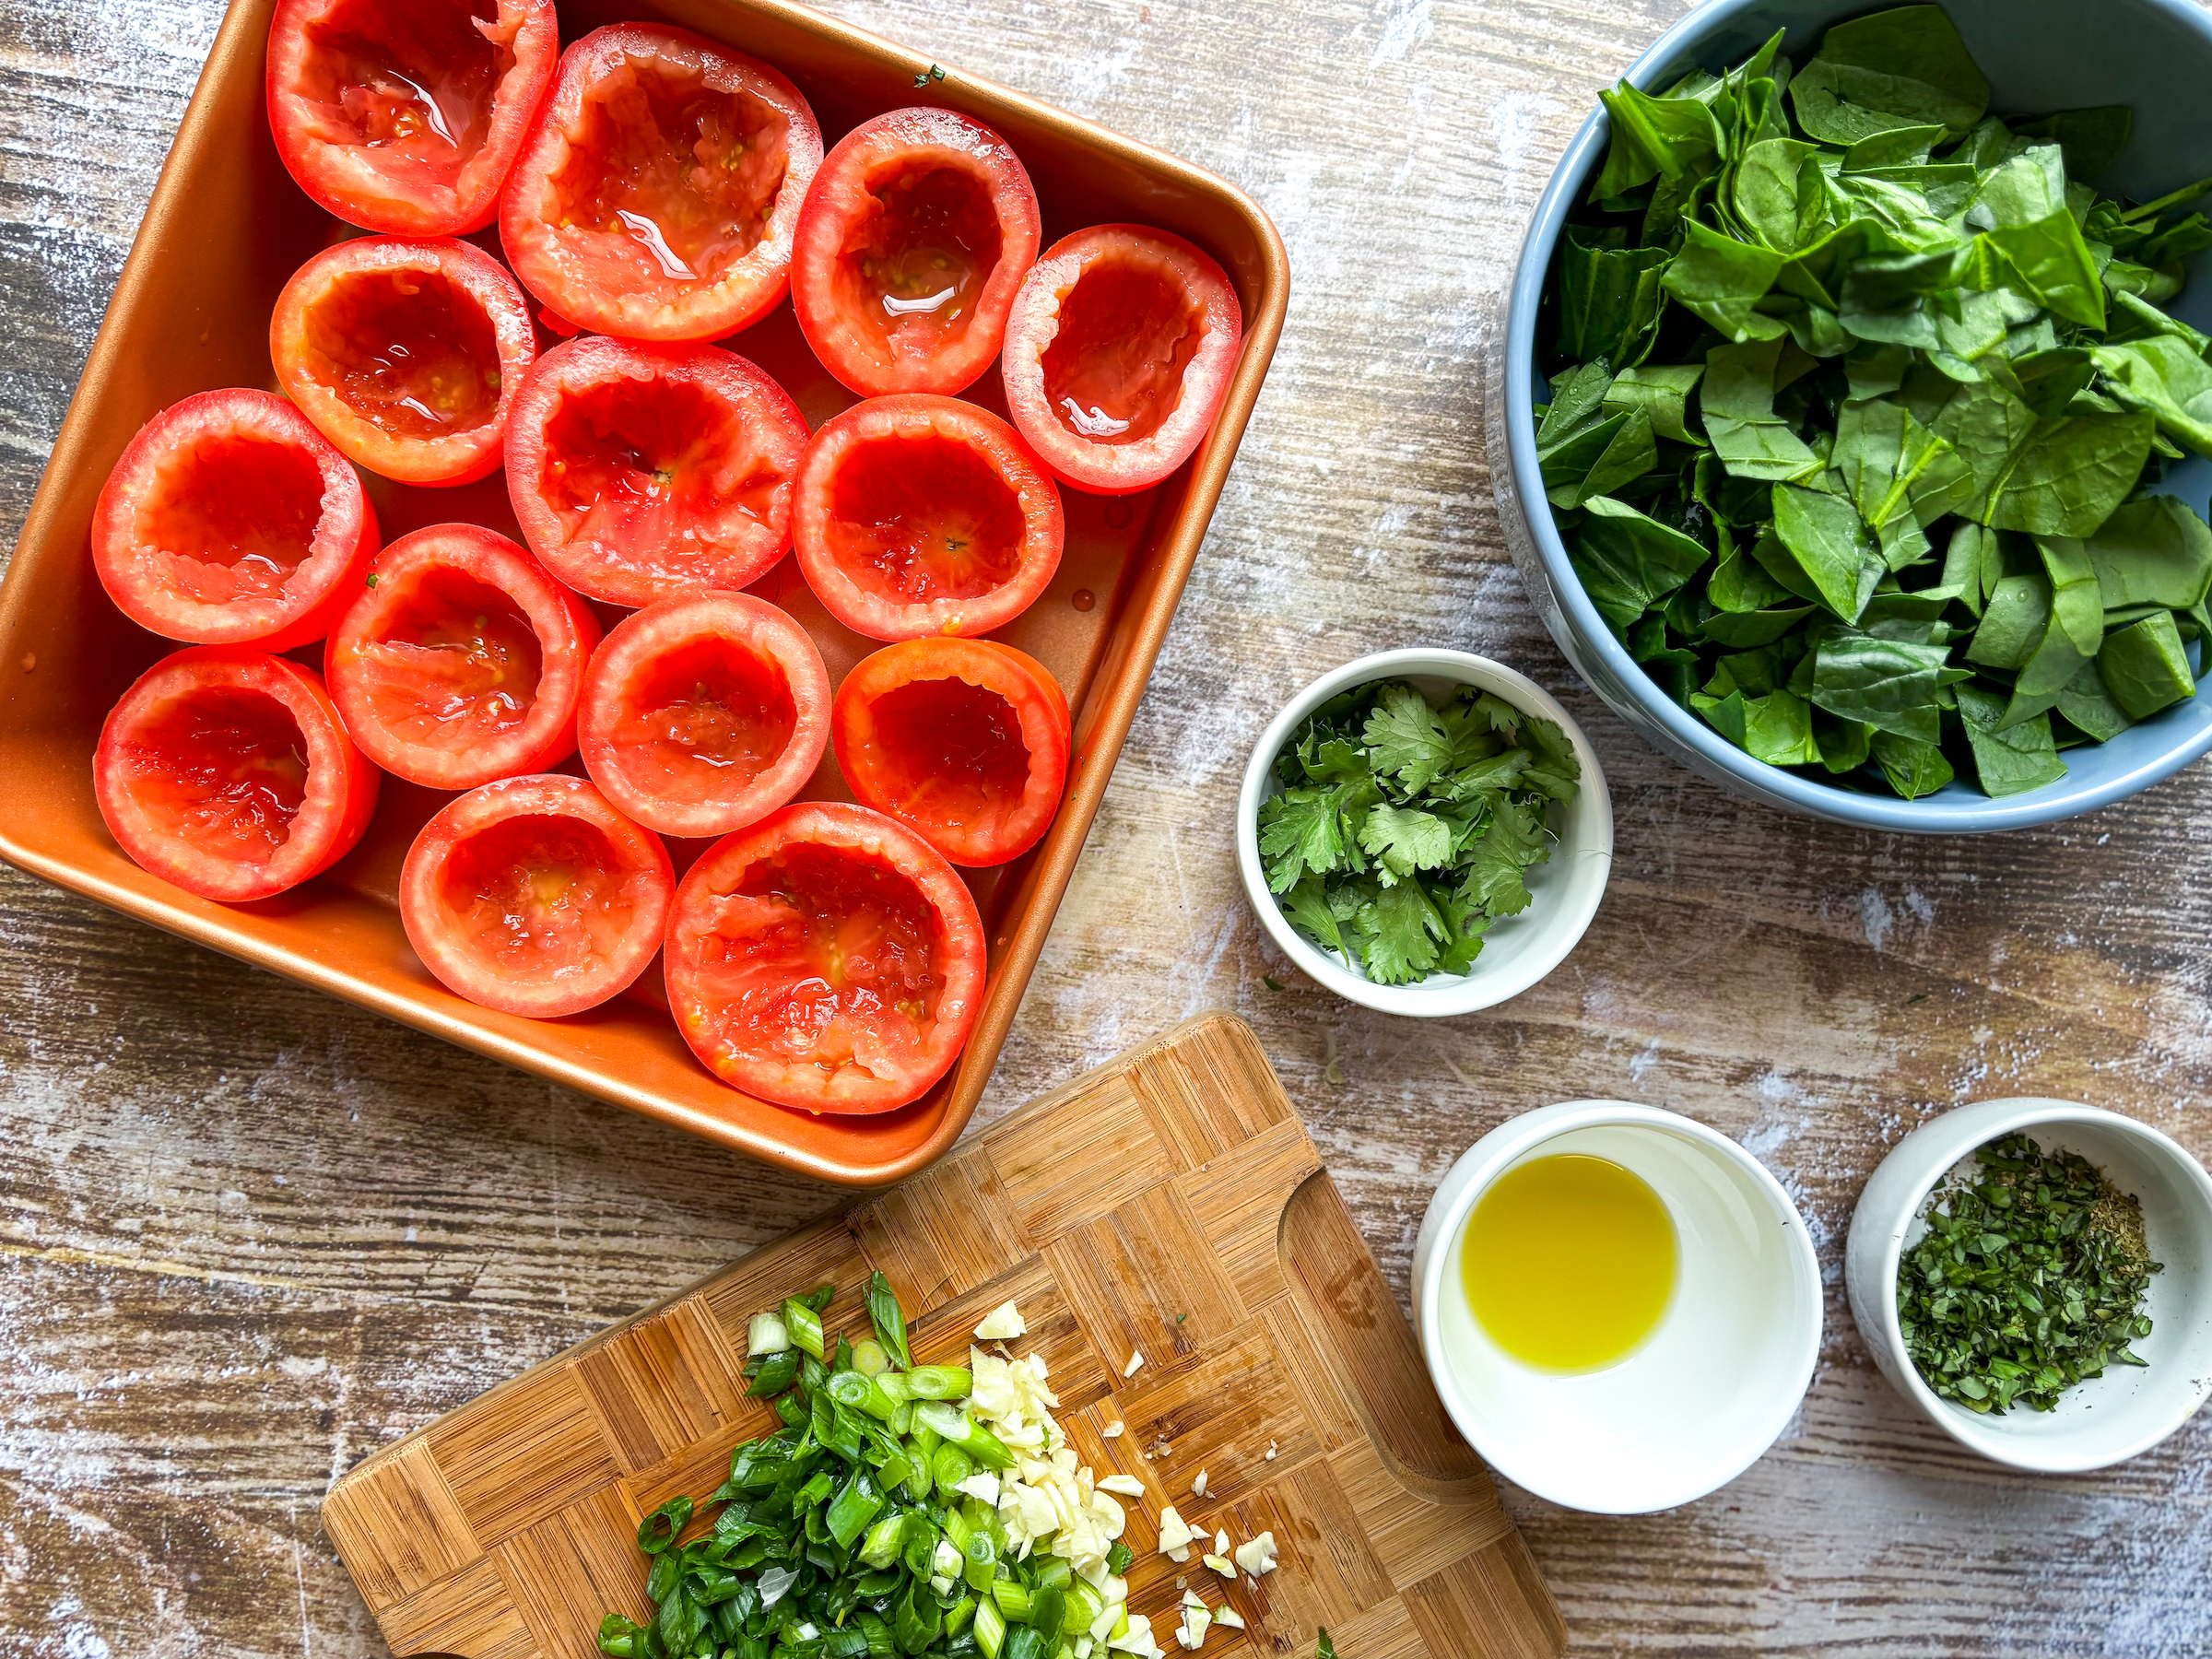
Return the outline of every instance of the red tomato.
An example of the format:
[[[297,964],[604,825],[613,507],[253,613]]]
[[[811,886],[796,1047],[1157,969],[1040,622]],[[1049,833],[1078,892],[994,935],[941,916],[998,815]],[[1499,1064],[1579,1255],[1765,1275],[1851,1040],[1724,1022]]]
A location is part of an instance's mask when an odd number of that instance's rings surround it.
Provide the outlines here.
[[[1053,675],[1030,656],[994,641],[931,637],[893,644],[864,660],[847,675],[834,702],[832,735],[840,769],[856,799],[907,824],[956,865],[986,866],[1006,863],[1034,846],[1056,815],[1069,762],[1071,733],[1067,703]]]
[[[295,180],[320,206],[351,224],[383,232],[420,236],[459,235],[490,224],[498,196],[551,78],[559,46],[552,0],[277,0],[267,45],[266,97],[276,149]]]
[[[789,547],[793,478],[809,435],[804,417],[771,376],[742,358],[709,346],[662,347],[592,336],[554,347],[540,360],[517,399],[507,439],[509,497],[532,551],[563,582],[595,598],[629,607],[706,589],[741,589],[765,574]]]
[[[722,1080],[764,1100],[814,1112],[874,1113],[914,1101],[950,1067],[976,1021],[984,981],[984,939],[976,904],[952,867],[919,837],[883,815],[849,804],[809,802],[792,805],[713,845],[681,881],[670,916],[665,951],[665,982],[679,1028],[696,1053]]]
[[[834,618],[857,631],[886,641],[931,634],[976,635],[999,628],[1027,608],[1050,582],[1061,558],[1065,529],[1057,488],[1013,429],[985,410],[949,397],[912,394],[864,402],[829,421],[814,438],[800,465],[794,529],[797,557],[807,582]]]
[[[322,637],[354,594],[380,541],[376,517],[354,469],[290,403],[259,390],[229,389],[194,394],[159,413],[133,437],[101,490],[89,534],[95,568],[107,593],[130,619],[167,638],[206,643],[253,642],[276,653]]]
[[[1136,225],[1106,225],[1077,231],[1054,244],[1024,278],[1006,325],[1002,371],[1014,424],[1061,479],[1092,494],[1119,495],[1143,489],[1163,479],[1194,451],[1215,421],[1237,359],[1243,320],[1236,292],[1219,264],[1180,236]]]
[[[905,393],[957,394],[976,380],[997,356],[1013,295],[1040,247],[1040,218],[1034,189],[1018,157],[995,131],[948,109],[915,108],[888,112],[859,125],[830,151],[808,190],[794,246],[792,282],[796,320],[824,367],[863,397]]]
[[[556,582],[520,546],[477,524],[446,524],[418,530],[389,545],[328,641],[324,660],[333,695],[356,742],[378,765],[410,782],[442,790],[465,790],[497,779],[546,771],[574,751],[576,710],[584,664],[601,634],[585,603]]]
[[[618,807],[651,829],[683,837],[714,837],[749,825],[797,794],[820,761],[830,733],[830,682],[818,651],[806,631],[777,607],[739,593],[710,593],[655,604],[629,617],[609,634],[586,670],[578,723],[582,758],[589,772]]]
[[[658,951],[673,885],[672,865],[662,842],[615,811],[591,782],[563,774],[510,778],[485,784],[451,802],[424,826],[407,855],[400,880],[400,911],[408,939],[431,972],[456,994],[504,1012],[544,1018],[571,1015],[608,1000],[631,984]]]
[[[628,22],[598,29],[575,41],[562,56],[554,87],[500,201],[500,236],[515,272],[539,300],[571,324],[621,337],[663,341],[709,340],[740,331],[773,308],[787,292],[793,229],[823,150],[814,113],[792,82],[771,66],[684,29]]]
[[[143,868],[204,898],[233,902],[266,898],[317,875],[355,847],[374,812],[380,776],[349,739],[320,676],[299,665],[248,646],[192,647],[161,660],[129,688],[103,724],[94,759],[94,790],[102,817],[124,852]]]
[[[497,468],[512,404],[535,358],[535,337],[524,296],[509,273],[491,257],[464,241],[365,238],[335,244],[308,260],[281,290],[271,320],[271,356],[283,389],[328,439],[358,464],[394,481],[420,486],[460,486]]]

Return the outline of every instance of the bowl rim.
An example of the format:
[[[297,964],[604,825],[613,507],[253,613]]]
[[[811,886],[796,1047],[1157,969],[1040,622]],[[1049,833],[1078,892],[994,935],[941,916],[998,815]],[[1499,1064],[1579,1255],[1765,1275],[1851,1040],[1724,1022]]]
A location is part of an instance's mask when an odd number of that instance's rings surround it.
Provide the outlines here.
[[[1364,655],[1318,677],[1289,700],[1263,731],[1246,764],[1237,801],[1236,854],[1246,897],[1263,927],[1302,973],[1339,996],[1382,1012],[1429,1018],[1449,1017],[1491,1007],[1530,989],[1564,961],[1581,941],[1594,917],[1608,884],[1614,848],[1613,814],[1603,768],[1584,732],[1556,699],[1528,677],[1494,659],[1453,649],[1406,647]],[[1580,856],[1602,858],[1605,868],[1584,900],[1549,912],[1545,948],[1524,952],[1508,968],[1485,975],[1478,956],[1475,972],[1440,984],[1434,979],[1406,986],[1382,986],[1348,971],[1296,933],[1268,887],[1257,843],[1257,815],[1274,761],[1295,726],[1337,692],[1373,679],[1429,675],[1491,689],[1517,706],[1555,721],[1566,734],[1583,768],[1581,785],[1591,819]]]
[[[1704,1497],[1733,1481],[1768,1453],[1801,1407],[1818,1359],[1827,1314],[1818,1256],[1803,1216],[1777,1178],[1739,1142],[1709,1124],[1666,1109],[1613,1100],[1585,1099],[1555,1103],[1523,1113],[1493,1129],[1453,1163],[1438,1190],[1462,1182],[1439,1210],[1433,1203],[1423,1227],[1428,1247],[1414,1289],[1416,1323],[1427,1369],[1450,1418],[1482,1458],[1497,1472],[1547,1501],[1591,1513],[1648,1513],[1676,1508]],[[1466,1394],[1443,1359],[1438,1329],[1443,1283],[1451,1268],[1453,1243],[1478,1199],[1508,1166],[1542,1145],[1580,1129],[1618,1125],[1651,1127],[1689,1141],[1746,1173],[1783,1225],[1800,1310],[1789,1372],[1795,1382],[1759,1420],[1755,1449],[1723,1469],[1718,1465],[1658,1503],[1609,1507],[1564,1494],[1546,1475],[1487,1442],[1464,1403]]]
[[[1954,1148],[1924,1177],[1911,1184],[1908,1199],[1882,1222],[1886,1229],[1872,1305],[1903,1393],[1931,1421],[1959,1443],[1994,1462],[2036,1473],[2084,1473],[2126,1461],[2161,1442],[2186,1423],[2212,1392],[2201,1379],[2191,1393],[2189,1379],[2174,1371],[2177,1407],[2156,1419],[2158,1426],[2111,1455],[2063,1455],[2065,1439],[2022,1439],[1991,1433],[1975,1415],[1941,1399],[1926,1385],[1906,1348],[1897,1312],[1895,1288],[1906,1236],[1930,1195],[1956,1165],[1976,1148],[2005,1135],[2074,1124],[2091,1124],[2134,1138],[2182,1175],[2182,1184],[2208,1217],[2212,1217],[2212,1175],[2185,1147],[2159,1129],[2125,1114],[2083,1103],[2044,1097],[2009,1097],[1968,1104],[1927,1121],[1890,1149],[1883,1163],[1896,1158],[1918,1136],[1947,1126],[1947,1132],[1925,1143],[1916,1156],[1932,1157],[1944,1147]],[[1871,1219],[1853,1213],[1852,1231]],[[1865,1316],[1853,1306],[1854,1322]]]
[[[1592,604],[1565,548],[1547,500],[1531,498],[1521,480],[1540,477],[1533,420],[1536,321],[1551,258],[1582,189],[1609,138],[1609,120],[1601,102],[1587,117],[1558,161],[1530,218],[1509,288],[1503,342],[1503,414],[1508,438],[1508,472],[1517,505],[1559,608],[1571,616],[1581,643],[1606,666],[1645,716],[1713,768],[1770,801],[1823,818],[1868,828],[1926,833],[1976,833],[2042,825],[2091,812],[2152,786],[2212,751],[2212,721],[2118,776],[2093,784],[2071,783],[2072,775],[2033,791],[2009,797],[1909,801],[1829,784],[1753,759],[1665,696],[1627,652]],[[1775,0],[1706,0],[1664,32],[1631,65],[1623,78],[1644,88],[1696,53],[1702,37],[1745,12],[1771,8]],[[2136,0],[2136,4],[2187,23],[2212,49],[2212,15],[2186,0]]]

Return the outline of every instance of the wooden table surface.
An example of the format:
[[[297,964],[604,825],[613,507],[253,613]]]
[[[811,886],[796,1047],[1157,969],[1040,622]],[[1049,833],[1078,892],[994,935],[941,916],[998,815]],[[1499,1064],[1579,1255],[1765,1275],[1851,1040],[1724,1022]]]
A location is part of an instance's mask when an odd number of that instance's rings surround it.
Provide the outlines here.
[[[1620,1095],[1683,1110],[1745,1139],[1805,1207],[1830,1285],[1827,1337],[1804,1413],[1765,1460],[1715,1497],[1659,1518],[1588,1518],[1506,1491],[1583,1652],[2198,1654],[2212,1651],[2212,1413],[2125,1467],[2088,1477],[2028,1479],[1956,1451],[1879,1379],[1850,1325],[1839,1282],[1849,1209],[1881,1150],[1928,1114],[1975,1098],[2041,1092],[2127,1110],[2212,1155],[2212,897],[2194,880],[2212,786],[2203,767],[2092,818],[1990,841],[1913,840],[1849,831],[1743,806],[1657,757],[1583,690],[1535,621],[1500,546],[1480,421],[1483,351],[1527,212],[1593,96],[1683,9],[1677,0],[1313,0],[1295,6],[1212,0],[836,0],[852,20],[1192,158],[1252,189],[1282,227],[1295,271],[1290,324],[1205,553],[984,1108],[987,1119],[1203,1008],[1231,1006],[1255,1024],[1400,1293],[1426,1196],[1453,1157],[1504,1117],[1558,1098]],[[832,1195],[0,871],[0,1656],[371,1655],[383,1649],[315,1519],[326,1484],[368,1451],[824,1207]],[[1364,1014],[1288,973],[1240,897],[1228,827],[1245,750],[1278,702],[1320,670],[1371,650],[1419,642],[1475,649],[1522,665],[1565,699],[1603,754],[1618,813],[1619,861],[1596,924],[1561,971],[1500,1010],[1434,1024]],[[218,0],[4,0],[0,38],[0,528],[11,545],[220,9]]]

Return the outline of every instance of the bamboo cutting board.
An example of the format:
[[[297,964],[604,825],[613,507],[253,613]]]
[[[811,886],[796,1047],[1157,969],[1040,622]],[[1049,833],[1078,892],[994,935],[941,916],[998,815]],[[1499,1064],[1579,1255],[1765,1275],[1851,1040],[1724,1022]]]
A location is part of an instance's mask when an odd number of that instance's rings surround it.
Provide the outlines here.
[[[1147,1496],[1130,1501],[1131,1601],[1171,1651],[1183,1579],[1211,1605],[1234,1604],[1249,1630],[1212,1628],[1202,1653],[1222,1659],[1312,1655],[1324,1626],[1344,1659],[1544,1659],[1566,1645],[1560,1615],[1483,1468],[1441,1413],[1409,1328],[1250,1029],[1234,1016],[1208,1015],[1031,1104],[909,1182],[767,1247],[368,1457],[332,1487],[323,1522],[395,1653],[485,1659],[591,1659],[604,1612],[647,1613],[635,1528],[644,1513],[678,1493],[701,1497],[723,1480],[734,1445],[776,1426],[765,1403],[744,1400],[740,1369],[749,1315],[824,1281],[840,1288],[828,1326],[865,1334],[861,1290],[873,1268],[886,1272],[909,1311],[917,1363],[959,1361],[981,1316],[1011,1297],[1030,1325],[1015,1352],[1043,1351],[1070,1441],[1095,1472],[1137,1475]],[[1229,1588],[1196,1561],[1174,1565],[1155,1549],[1159,1506],[1172,1501],[1191,1525],[1241,1541],[1272,1529],[1281,1551],[1277,1571]],[[1147,1362],[1124,1380],[1133,1349]]]

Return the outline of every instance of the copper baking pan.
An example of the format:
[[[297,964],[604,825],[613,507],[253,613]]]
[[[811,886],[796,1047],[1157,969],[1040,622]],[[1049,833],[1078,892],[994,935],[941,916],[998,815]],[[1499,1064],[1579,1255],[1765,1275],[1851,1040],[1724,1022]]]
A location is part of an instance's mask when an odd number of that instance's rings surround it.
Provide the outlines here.
[[[879,111],[927,100],[969,112],[1006,134],[1030,170],[1050,241],[1085,224],[1135,220],[1181,232],[1218,256],[1240,288],[1248,331],[1218,424],[1194,458],[1157,489],[1114,501],[1066,490],[1068,549],[1053,588],[1001,636],[1053,668],[1075,709],[1076,755],[1059,818],[1036,852],[973,882],[990,937],[989,983],[979,1024],[954,1073],[914,1106],[874,1117],[820,1117],[786,1111],[727,1089],[694,1062],[652,987],[582,1017],[546,1022],[493,1012],[455,997],[432,980],[406,946],[394,903],[397,870],[417,829],[445,797],[393,782],[362,846],[324,877],[266,902],[230,906],[198,900],[136,868],[105,831],[91,794],[89,763],[101,718],[131,680],[172,646],[126,622],[97,584],[87,532],[100,487],[130,435],[155,411],[193,392],[231,384],[276,388],[267,349],[268,315],[282,283],[340,228],[295,187],[276,157],[263,108],[264,47],[273,0],[235,0],[215,43],[63,426],[0,594],[0,857],[119,911],[759,1159],[841,1185],[886,1184],[927,1165],[957,1139],[986,1085],[1125,737],[1273,354],[1287,307],[1288,272],[1279,235],[1249,196],[1191,165],[955,69],[917,90],[931,59],[782,0],[667,0],[667,4],[563,5],[563,39],[625,18],[664,19],[725,40],[784,70],[811,100],[828,143]],[[777,374],[816,425],[853,401],[811,358],[785,306],[728,344]],[[387,538],[427,523],[467,517],[515,535],[500,477],[460,490],[418,490],[370,481]],[[829,621],[788,560],[755,590],[787,605],[821,644],[834,678],[873,645]],[[970,395],[1002,411],[994,371]],[[833,762],[806,793],[841,794]]]

